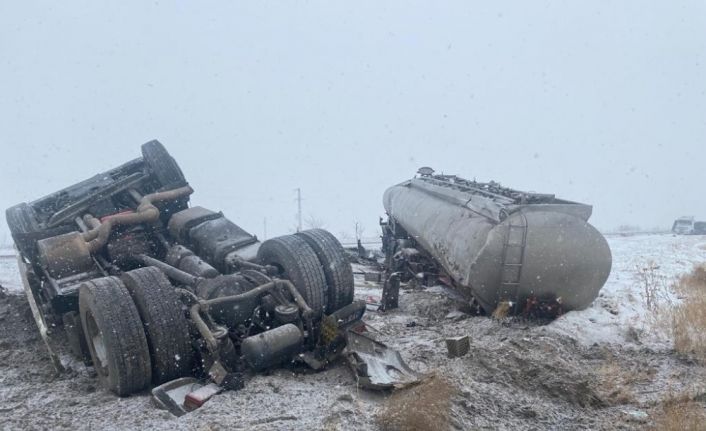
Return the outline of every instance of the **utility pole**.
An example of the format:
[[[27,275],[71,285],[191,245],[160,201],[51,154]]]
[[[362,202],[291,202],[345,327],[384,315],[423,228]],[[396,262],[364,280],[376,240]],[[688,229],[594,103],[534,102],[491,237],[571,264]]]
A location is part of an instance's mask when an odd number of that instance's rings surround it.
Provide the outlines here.
[[[298,222],[297,227],[297,232],[301,232],[302,228],[302,220],[301,199],[301,190],[302,189],[298,188],[296,189],[297,193],[297,203],[298,207],[297,218]]]

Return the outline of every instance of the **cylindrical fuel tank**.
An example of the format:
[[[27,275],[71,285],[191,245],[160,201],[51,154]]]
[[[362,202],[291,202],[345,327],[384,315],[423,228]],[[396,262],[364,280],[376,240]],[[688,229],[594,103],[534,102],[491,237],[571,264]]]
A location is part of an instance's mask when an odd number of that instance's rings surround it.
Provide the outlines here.
[[[399,224],[425,251],[431,255],[466,293],[472,295],[487,312],[493,312],[500,301],[509,301],[522,305],[532,298],[540,300],[559,300],[564,311],[586,308],[595,299],[610,273],[612,258],[607,241],[594,227],[587,223],[591,210],[590,206],[551,198],[537,204],[513,204],[509,198],[488,193],[473,194],[466,191],[460,192],[451,186],[428,184],[422,181],[411,180],[387,189],[383,199],[385,209],[393,222]]]
[[[290,359],[301,351],[304,338],[301,330],[293,324],[289,323],[261,333],[248,337],[241,343],[241,352],[247,364],[256,370],[262,370],[277,365]]]

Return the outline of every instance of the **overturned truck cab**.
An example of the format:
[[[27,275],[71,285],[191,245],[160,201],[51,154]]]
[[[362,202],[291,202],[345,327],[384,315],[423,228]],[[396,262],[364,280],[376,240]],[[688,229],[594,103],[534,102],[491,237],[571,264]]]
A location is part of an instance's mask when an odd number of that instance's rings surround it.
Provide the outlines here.
[[[590,205],[559,199],[553,195],[526,192],[504,187],[495,182],[484,183],[464,179],[454,175],[435,175],[433,169],[425,167],[412,179],[389,188],[385,191],[383,202],[389,220],[381,221],[386,264],[391,280],[387,284],[394,284],[395,279],[409,280],[414,279],[429,283],[440,281],[453,286],[468,296],[480,312],[552,317],[567,311],[585,308],[591,304],[606,281],[611,269],[612,259],[610,249],[604,237],[587,222],[593,210]]]
[[[220,213],[188,204],[193,191],[175,160],[157,140],[143,144],[141,157],[40,199],[11,207],[5,214],[18,252],[20,271],[34,316],[58,372],[63,368],[56,343],[67,340],[72,354],[92,365],[105,387],[122,396],[188,376],[207,377],[222,387],[236,389],[242,386],[248,370],[260,370],[297,359],[318,369],[340,353],[345,344],[345,331],[363,317],[364,303],[353,302],[353,274],[343,248],[333,235],[323,229],[313,229],[261,242]]]

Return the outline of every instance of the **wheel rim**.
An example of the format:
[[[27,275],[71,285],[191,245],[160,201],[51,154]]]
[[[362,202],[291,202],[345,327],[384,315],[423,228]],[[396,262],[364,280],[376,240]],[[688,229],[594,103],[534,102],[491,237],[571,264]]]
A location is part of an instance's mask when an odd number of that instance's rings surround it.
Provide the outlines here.
[[[92,313],[87,312],[85,317],[87,329],[87,336],[90,348],[93,354],[94,362],[94,366],[97,372],[103,376],[108,376],[107,353],[102,334],[96,323]]]

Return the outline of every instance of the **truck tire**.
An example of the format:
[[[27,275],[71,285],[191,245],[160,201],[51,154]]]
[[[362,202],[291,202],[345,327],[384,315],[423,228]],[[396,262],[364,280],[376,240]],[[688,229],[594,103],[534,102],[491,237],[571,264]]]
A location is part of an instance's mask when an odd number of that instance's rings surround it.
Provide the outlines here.
[[[288,235],[270,239],[262,243],[258,251],[258,260],[264,264],[276,266],[280,271],[280,275],[292,282],[314,313],[314,318],[319,319],[323,313],[327,292],[325,275],[313,249],[300,237],[293,235]]]
[[[28,203],[21,203],[6,210],[6,221],[11,233],[12,237],[20,251],[33,257],[32,248],[35,242],[32,234],[41,231],[37,222],[33,208]]]
[[[193,354],[190,341],[188,324],[185,317],[180,299],[174,288],[163,273],[159,269],[152,267],[146,267],[124,273],[121,278],[135,303],[143,325],[152,362],[152,383],[157,384],[192,374]]]
[[[352,303],[354,295],[354,279],[350,263],[343,248],[338,240],[329,232],[323,229],[310,229],[295,234],[305,240],[310,247],[314,250],[323,269],[328,289],[326,312],[330,313],[346,305]]]
[[[105,387],[120,396],[125,396],[143,389],[151,382],[151,369],[149,352],[147,342],[138,311],[123,283],[116,277],[105,277],[82,283],[79,290],[79,313],[93,364],[101,382]]]
[[[26,203],[21,203],[12,207],[11,207],[6,210],[6,220],[12,234],[21,234],[37,232],[40,229],[34,216],[34,211],[30,205]]]
[[[188,184],[177,162],[171,156],[160,142],[155,139],[142,145],[141,149],[144,161],[151,172],[161,185],[163,189],[171,189],[181,187]]]

